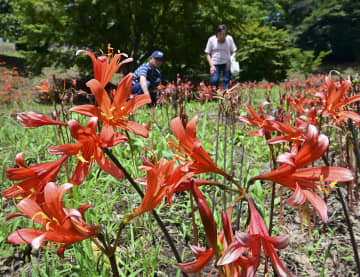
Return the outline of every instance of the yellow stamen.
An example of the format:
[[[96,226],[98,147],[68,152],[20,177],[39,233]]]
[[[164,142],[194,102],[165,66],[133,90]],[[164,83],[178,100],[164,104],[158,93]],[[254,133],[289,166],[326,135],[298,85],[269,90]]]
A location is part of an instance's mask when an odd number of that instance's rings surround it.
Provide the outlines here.
[[[53,217],[52,219],[59,225],[60,225],[60,223],[57,218]]]
[[[22,192],[25,192],[23,188],[21,186],[17,185],[16,187]]]
[[[46,231],[49,231],[49,227],[51,223],[51,221],[48,221],[45,227]]]
[[[75,227],[84,232],[88,232],[89,231],[74,221],[72,221]]]
[[[331,182],[329,185],[331,189],[338,188],[336,185],[337,183],[336,179],[335,181]]]
[[[79,152],[76,157],[78,159],[83,163],[90,163],[83,157],[81,152]]]
[[[113,56],[113,47],[112,49],[110,42],[108,45],[108,56],[111,57]]]
[[[291,140],[295,140],[295,141],[299,139],[300,138],[302,137],[300,136],[296,137],[291,138]]]
[[[49,218],[44,212],[40,211],[38,212],[36,212],[33,216],[31,220],[34,221],[37,216],[41,216],[42,218],[42,223],[44,219],[45,220],[50,220]]]

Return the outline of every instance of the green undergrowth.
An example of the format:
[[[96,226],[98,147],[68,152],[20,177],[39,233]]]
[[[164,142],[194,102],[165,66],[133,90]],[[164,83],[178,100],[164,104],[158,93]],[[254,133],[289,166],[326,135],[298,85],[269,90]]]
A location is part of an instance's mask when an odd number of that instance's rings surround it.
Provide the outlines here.
[[[176,261],[170,251],[167,243],[159,228],[150,214],[146,214],[137,218],[123,231],[117,253],[121,276],[168,276],[168,272],[180,276]],[[104,226],[110,237],[115,237],[120,221],[137,208],[141,200],[129,183],[125,178],[118,180],[100,170],[95,162],[93,168],[83,184],[73,188],[73,204],[75,208],[85,203],[94,206],[87,211],[85,218],[88,224]],[[48,147],[57,145],[55,130],[51,125],[33,129],[23,128],[16,119],[16,114],[0,116],[0,131],[1,141],[0,156],[2,163],[1,192],[14,184],[5,178],[5,169],[15,167],[15,157],[17,153],[24,152],[25,162],[29,165],[55,160],[59,158],[46,152]],[[109,276],[110,267],[105,257],[100,255],[89,239],[68,248],[65,253],[65,261],[58,258],[53,247],[31,251],[31,258],[26,260],[32,266],[19,269],[23,276]],[[166,107],[159,106],[154,109],[143,108],[134,115],[134,121],[150,124],[150,136],[146,139],[130,134],[130,142],[112,148],[114,154],[134,178],[146,175],[137,168],[141,163],[140,156],[146,156],[152,159],[152,153],[144,147],[153,149],[158,158],[172,159],[172,153],[167,143],[167,135],[173,136],[166,114]],[[193,237],[191,219],[191,208],[188,194],[184,192],[174,196],[174,203],[170,208],[165,200],[157,210],[180,250],[180,254],[187,260],[191,260],[192,256],[188,248],[188,244],[193,244]],[[215,156],[217,117],[217,102],[204,103],[192,102],[185,104],[185,110],[191,118],[198,115],[197,136],[202,139],[203,146],[211,156]],[[7,236],[17,228],[32,227],[31,221],[24,218],[16,218],[5,224],[1,224],[0,249],[5,265],[12,259],[15,253],[25,253],[26,245],[14,246],[7,243]],[[237,125],[234,135],[233,159],[234,163],[234,175],[239,177],[241,174],[239,166],[242,154],[253,148],[254,142],[245,138],[247,131],[241,126]],[[221,124],[219,134],[218,165],[224,167],[224,133],[226,128],[227,135],[226,170],[230,173],[231,139],[231,128]],[[16,212],[16,208],[11,201],[1,197],[1,217],[3,221],[9,213]],[[31,110],[49,115],[52,107],[34,105]],[[202,246],[205,247],[205,239],[199,215],[196,214]],[[61,184],[68,181],[64,166],[59,174],[57,183]],[[220,231],[221,225],[220,212],[222,207],[218,204],[215,216]],[[212,188],[204,188],[203,190],[211,206]],[[84,126],[88,120],[73,113],[72,117],[78,120]],[[72,207],[68,192],[64,198],[67,208]],[[215,188],[217,204],[223,196],[221,191]],[[244,170],[252,162],[250,158],[244,157]],[[202,174],[199,178],[214,179],[211,174]],[[74,168],[77,160],[73,158],[69,164],[69,168]],[[170,109],[170,119],[177,113]],[[248,174],[243,173],[243,179]]]
[[[250,178],[265,172],[269,171],[269,151],[264,138],[248,136],[247,133],[252,130],[237,121],[235,125],[233,143],[232,147],[232,125],[220,123],[218,139],[217,132],[218,103],[214,101],[203,103],[192,101],[185,104],[185,111],[189,116],[189,120],[198,115],[197,128],[197,135],[202,141],[202,145],[214,160],[216,155],[216,141],[219,140],[217,158],[218,166],[233,174],[244,187]],[[73,201],[66,193],[64,200],[67,208],[88,204],[93,206],[85,214],[85,221],[90,225],[101,225],[107,232],[110,238],[114,238],[121,221],[139,206],[141,199],[126,179],[116,179],[104,172],[94,162],[92,170],[82,185],[72,188]],[[151,214],[144,214],[134,220],[123,230],[116,253],[119,267],[120,276],[181,276],[175,259],[166,240]],[[65,259],[60,259],[56,254],[55,247],[29,251],[32,254],[26,257],[22,266],[15,268],[17,276],[111,276],[111,269],[106,257],[100,254],[90,239],[86,240],[69,247],[65,252]],[[25,162],[30,165],[56,160],[60,158],[48,153],[47,148],[58,144],[53,126],[46,126],[34,129],[23,128],[18,122],[14,113],[0,116],[0,159],[2,165],[0,189],[2,191],[14,184],[5,178],[5,169],[15,167],[15,155],[20,152],[25,152]],[[147,157],[153,161],[153,153],[144,147],[153,149],[158,158],[172,159],[173,154],[168,145],[168,136],[173,136],[169,121],[178,113],[168,106],[157,106],[154,110],[144,107],[136,112],[133,119],[140,123],[150,123],[150,136],[146,139],[130,133],[130,141],[112,148],[113,153],[134,179],[145,176],[145,173],[138,168],[141,164],[141,157]],[[156,210],[173,238],[183,260],[191,262],[194,258],[188,246],[194,243],[189,193],[184,192],[174,195],[173,204],[170,208],[165,200]],[[9,223],[5,223],[6,216],[17,211],[11,200],[2,197],[0,202],[1,220],[5,224],[0,224],[0,266],[6,266],[30,250],[26,245],[14,246],[7,242],[7,236],[17,228],[32,227],[31,221],[23,218],[14,218]],[[257,181],[250,188],[251,195],[268,225],[270,213],[269,204],[271,195],[271,185],[267,183],[263,184]],[[219,232],[222,227],[221,220],[224,193],[217,188],[203,186],[202,190],[211,206],[215,194],[215,217]],[[311,246],[303,246],[303,252],[308,254],[313,262],[324,266],[329,250],[321,257],[317,256],[319,245],[315,241]],[[239,216],[239,231],[246,231],[247,213],[247,205],[241,204],[234,208],[233,225]],[[205,235],[199,214],[195,212],[195,218],[198,225],[200,246],[207,247]],[[29,105],[31,110],[49,115],[51,106]],[[264,92],[259,90],[253,100],[256,111],[264,96]],[[63,166],[56,183],[61,184],[69,181]],[[88,119],[72,113],[72,118],[77,119],[84,126]],[[213,174],[202,174],[197,178],[214,180]],[[279,235],[278,219],[276,216],[273,235]],[[275,214],[278,214],[280,198],[275,197]],[[227,206],[236,197],[226,193]],[[77,161],[73,156],[69,163],[70,169],[75,167]],[[239,115],[248,115],[245,107],[241,105]],[[272,107],[264,113],[270,114]],[[217,181],[224,181],[218,175]],[[326,270],[320,269],[322,275]],[[275,93],[272,98],[277,99]]]

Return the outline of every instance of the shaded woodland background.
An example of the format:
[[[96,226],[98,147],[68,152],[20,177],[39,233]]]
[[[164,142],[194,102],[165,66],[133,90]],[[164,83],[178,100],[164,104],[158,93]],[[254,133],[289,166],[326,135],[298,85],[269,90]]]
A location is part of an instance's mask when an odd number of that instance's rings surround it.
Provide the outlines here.
[[[165,79],[173,80],[178,72],[183,76],[194,79],[200,74],[209,72],[204,55],[206,41],[218,24],[226,23],[239,49],[237,57],[241,65],[240,81],[255,80],[282,81],[290,71],[298,71],[304,73],[313,73],[322,62],[339,64],[360,62],[360,1],[341,0],[234,0],[230,1],[216,0],[203,1],[199,0],[156,0],[152,1],[142,0],[133,1],[95,0],[0,0],[0,37],[15,43],[17,50],[21,50],[31,70],[38,73],[43,67],[52,66],[68,68],[76,64],[84,76],[92,71],[87,57],[75,57],[76,49],[88,49],[99,54],[106,52],[108,43],[115,49],[119,49],[134,58],[135,62],[124,69],[127,73],[146,60],[155,48],[165,51],[166,61],[162,69]]]

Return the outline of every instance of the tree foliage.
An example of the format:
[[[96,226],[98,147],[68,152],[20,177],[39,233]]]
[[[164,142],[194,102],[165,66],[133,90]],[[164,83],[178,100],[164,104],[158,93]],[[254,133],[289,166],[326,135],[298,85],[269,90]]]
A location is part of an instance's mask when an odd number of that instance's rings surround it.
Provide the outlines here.
[[[242,68],[242,74],[240,75],[242,80],[260,80],[264,78],[268,80],[275,81],[281,80],[285,78],[288,69],[290,69],[290,57],[291,57],[288,45],[290,41],[290,36],[285,30],[277,30],[273,27],[264,25],[262,26],[258,23],[245,25],[246,27],[241,40],[246,42],[237,54]]]
[[[86,64],[88,70],[83,73],[90,72],[91,66],[87,57],[73,55],[77,49],[88,49],[99,55],[102,51],[106,52],[109,42],[115,50],[119,49],[133,57],[135,62],[124,68],[125,71],[132,71],[149,57],[153,50],[160,49],[165,52],[166,60],[162,68],[164,78],[172,79],[179,73],[186,76],[196,76],[209,70],[205,59],[204,50],[207,39],[213,34],[217,25],[223,23],[228,25],[230,33],[234,38],[239,50],[238,58],[241,62],[241,80],[260,80],[264,78],[273,81],[281,80],[286,77],[286,72],[293,63],[290,59],[306,54],[300,50],[293,50],[293,46],[308,50],[316,50],[313,58],[307,60],[315,61],[315,56],[322,51],[332,50],[332,57],[337,57],[346,50],[346,55],[358,58],[359,50],[352,45],[360,38],[358,28],[360,5],[349,0],[341,1],[330,0],[335,5],[327,5],[325,1],[305,0],[301,1],[289,0],[270,1],[266,0],[211,0],[207,1],[195,0],[180,1],[176,0],[127,0],[11,0],[0,0],[0,17],[1,36],[16,42],[17,48],[23,50],[29,64],[36,70],[51,65],[69,67],[76,63],[82,70]],[[344,27],[350,20],[354,23],[349,30]]]
[[[279,0],[278,11],[281,15],[277,26],[286,28],[292,35],[295,46],[307,50],[314,50],[316,54],[322,51],[332,51],[327,60],[340,62],[349,61],[355,61],[360,59],[360,52],[359,48],[360,42],[360,1],[346,0],[341,1],[335,0],[304,0],[300,1],[288,0]]]

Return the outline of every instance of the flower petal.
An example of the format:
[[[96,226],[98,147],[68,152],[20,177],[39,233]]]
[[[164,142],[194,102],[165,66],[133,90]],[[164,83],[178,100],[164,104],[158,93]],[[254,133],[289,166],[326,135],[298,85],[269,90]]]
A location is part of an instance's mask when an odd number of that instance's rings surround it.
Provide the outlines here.
[[[327,223],[328,219],[328,209],[326,204],[322,198],[315,193],[311,191],[307,190],[303,190],[303,192],[305,195],[307,199],[313,206],[316,210],[324,223]]]
[[[183,272],[188,273],[193,273],[200,272],[210,261],[213,256],[213,251],[212,249],[208,249],[200,254],[195,261],[187,263],[179,263],[178,265]]]
[[[69,110],[71,112],[75,112],[82,115],[90,117],[100,117],[100,111],[98,107],[94,105],[80,105],[74,107]]]
[[[306,197],[301,188],[297,183],[296,185],[296,189],[294,193],[287,201],[290,206],[297,207],[301,205],[306,201]]]

